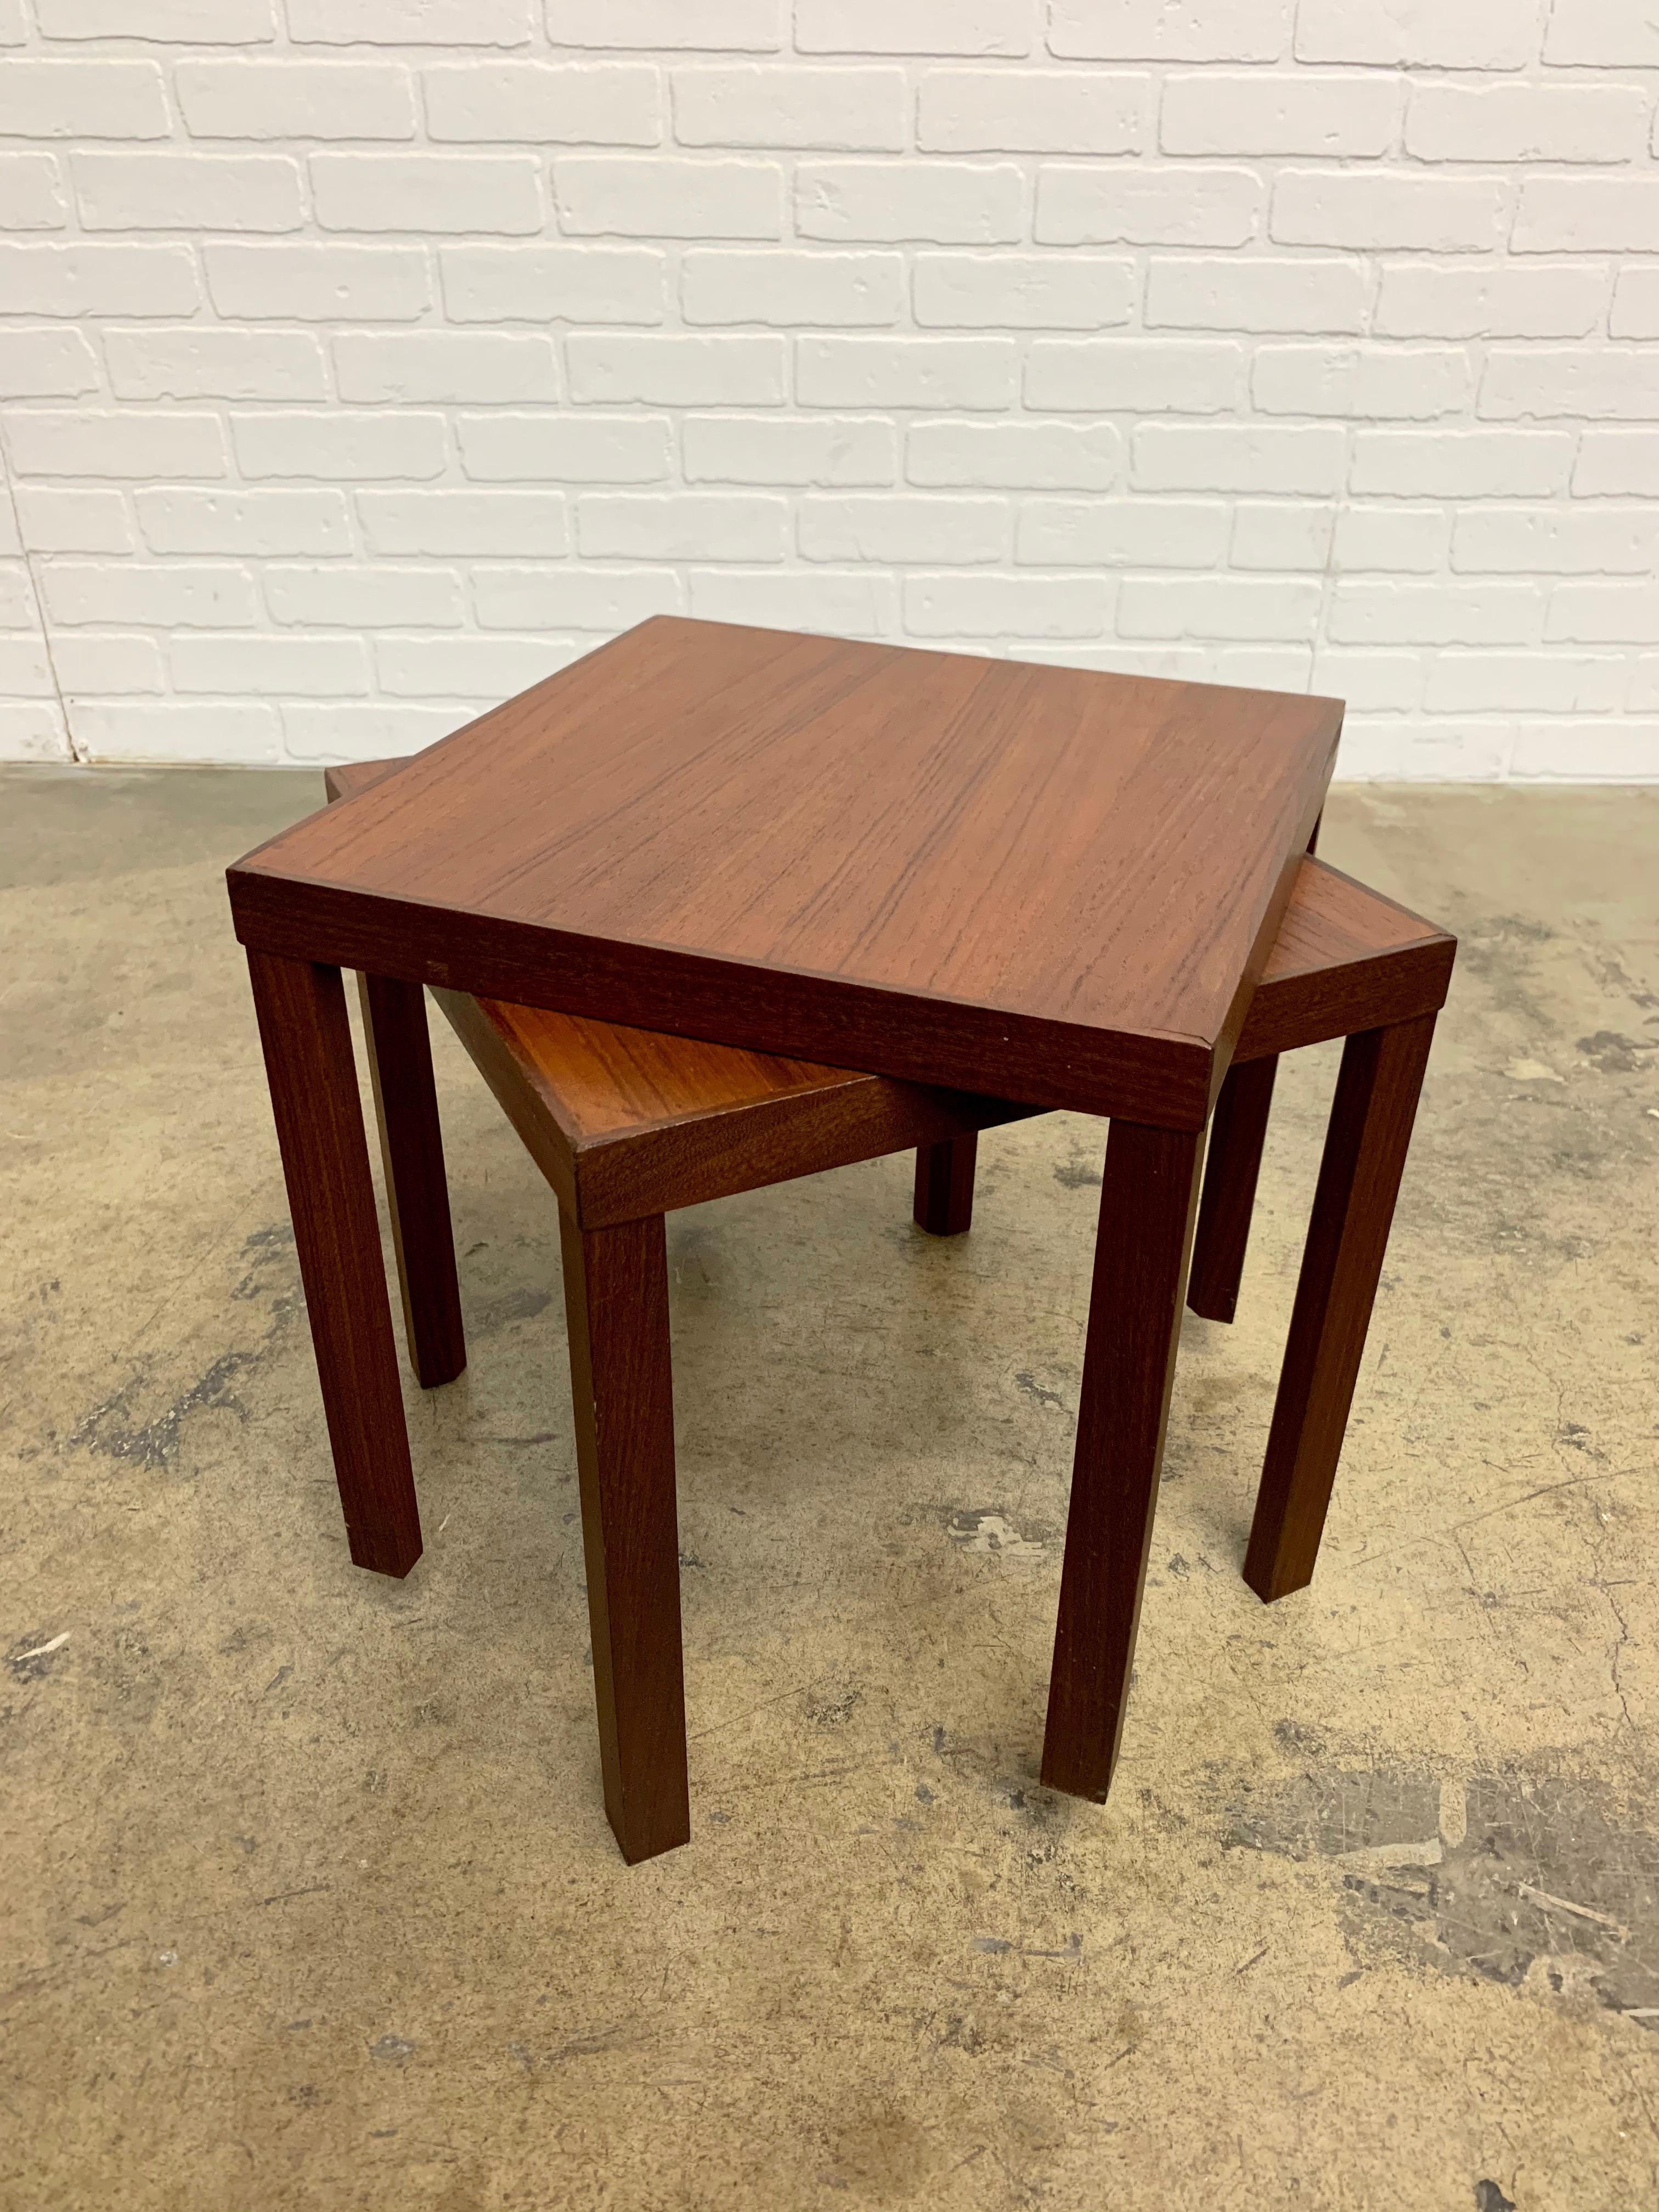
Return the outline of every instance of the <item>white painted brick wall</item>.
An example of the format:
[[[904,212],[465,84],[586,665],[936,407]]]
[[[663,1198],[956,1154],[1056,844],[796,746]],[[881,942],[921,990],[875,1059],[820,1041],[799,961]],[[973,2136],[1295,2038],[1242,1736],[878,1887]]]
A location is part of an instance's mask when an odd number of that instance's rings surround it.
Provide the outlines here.
[[[57,676],[52,666],[37,575],[24,557],[21,520],[9,477],[0,478],[0,716],[6,757],[32,761],[64,758],[70,750],[67,724]]]
[[[1650,0],[23,0],[0,13],[1,757],[320,762],[410,748],[658,610],[1228,682],[1320,688],[1350,700],[1346,774],[1659,779],[1659,21]]]

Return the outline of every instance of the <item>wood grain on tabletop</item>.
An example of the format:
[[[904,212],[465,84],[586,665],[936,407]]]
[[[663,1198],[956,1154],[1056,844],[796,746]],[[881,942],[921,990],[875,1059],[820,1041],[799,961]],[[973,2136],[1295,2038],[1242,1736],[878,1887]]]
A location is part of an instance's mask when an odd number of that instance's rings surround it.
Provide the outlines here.
[[[240,934],[264,948],[771,1052],[1100,1111],[1140,1111],[1170,1126],[1199,1126],[1275,935],[1329,778],[1342,712],[1336,702],[908,650],[659,617],[617,639],[250,855],[229,872]]]
[[[862,1073],[502,1001],[485,1001],[483,1013],[538,1083],[546,1106],[572,1146],[652,1125],[882,1080]],[[1407,1018],[1442,1004],[1455,944],[1437,927],[1322,862],[1304,858],[1237,1043],[1236,1060],[1250,1060],[1374,1024],[1382,1018]],[[380,761],[329,769],[330,796],[349,797],[409,763]]]

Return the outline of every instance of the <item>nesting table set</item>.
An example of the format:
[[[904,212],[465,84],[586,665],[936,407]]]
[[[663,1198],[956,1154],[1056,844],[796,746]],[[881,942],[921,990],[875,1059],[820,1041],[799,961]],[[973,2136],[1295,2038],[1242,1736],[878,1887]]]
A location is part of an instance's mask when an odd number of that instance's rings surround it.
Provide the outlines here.
[[[1042,1770],[1051,1787],[1102,1800],[1118,1757],[1182,1307],[1232,1318],[1278,1054],[1328,1037],[1347,1038],[1244,1572],[1264,1599],[1302,1587],[1313,1570],[1434,1024],[1451,971],[1451,938],[1310,857],[1341,726],[1338,702],[887,647],[663,617],[645,623],[407,762],[332,773],[330,805],[230,868],[231,907],[248,960],[352,1559],[405,1575],[422,1542],[341,970],[360,975],[411,1362],[428,1387],[459,1374],[465,1358],[422,991],[430,988],[554,1188],[560,1210],[605,1808],[630,1862],[689,1836],[663,1214],[674,1207],[899,1149],[917,1149],[916,1221],[940,1235],[968,1226],[977,1131],[1057,1107],[1109,1118]]]

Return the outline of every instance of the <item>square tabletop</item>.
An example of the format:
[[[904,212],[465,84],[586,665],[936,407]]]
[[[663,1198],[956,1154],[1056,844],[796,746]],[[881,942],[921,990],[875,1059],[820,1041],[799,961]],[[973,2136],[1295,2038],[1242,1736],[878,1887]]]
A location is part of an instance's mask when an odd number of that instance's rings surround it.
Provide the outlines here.
[[[246,856],[228,872],[238,937],[259,951],[860,1069],[1182,1128],[1202,1127],[1324,799],[1342,720],[1340,702],[657,617],[631,630]]]

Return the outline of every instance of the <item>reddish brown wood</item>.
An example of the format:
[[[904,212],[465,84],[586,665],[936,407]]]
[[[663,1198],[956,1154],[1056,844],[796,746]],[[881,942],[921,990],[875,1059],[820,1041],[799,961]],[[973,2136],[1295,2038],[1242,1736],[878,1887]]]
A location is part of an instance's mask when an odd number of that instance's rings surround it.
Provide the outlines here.
[[[1109,1790],[1121,1740],[1158,1484],[1202,1149],[1198,1134],[1113,1121],[1108,1140],[1042,1772],[1048,1785],[1100,1802]]]
[[[337,1481],[355,1564],[391,1575],[405,1576],[421,1555],[422,1540],[349,1024],[337,969],[273,958],[251,951],[249,967]]]
[[[586,1228],[664,1211],[998,1125],[1033,1110],[995,1099],[896,1083],[884,1078],[438,989],[438,1003],[565,1205]],[[401,768],[398,761],[331,768],[325,779],[331,798],[348,797]]]
[[[354,795],[406,764],[406,758],[387,757],[368,762],[331,764],[323,771],[326,801],[331,803]]]
[[[1231,1067],[1224,1079],[1212,1121],[1187,1298],[1190,1310],[1204,1317],[1231,1323],[1235,1315],[1259,1176],[1262,1149],[1278,1066],[1277,1055]]]
[[[581,1023],[536,1010],[440,990],[433,994],[560,1199],[586,1228],[660,1212],[1023,1118],[1034,1109],[782,1060],[767,1063],[763,1057],[605,1024]],[[585,1123],[584,1108],[597,1107],[587,1039],[572,1031],[601,1031],[608,1048],[621,1054],[639,1045],[653,1060],[667,1056],[704,1102],[697,1110],[665,1111],[659,1119],[618,1094],[609,1127]],[[734,1073],[730,1062],[749,1063],[751,1095],[719,1103]]]
[[[1352,1036],[1344,1050],[1244,1569],[1246,1580],[1265,1601],[1306,1586],[1312,1576],[1384,1255],[1435,1022],[1431,1013],[1407,1023]]]
[[[1276,1054],[1249,1062],[1249,1073],[1241,1067],[1237,1048],[1213,1110],[1206,1146],[1205,1174],[1188,1287],[1188,1306],[1201,1316],[1231,1322],[1236,1311],[1277,1068]],[[1302,869],[1264,971],[1264,982],[1285,939],[1308,873]],[[1309,856],[1316,852],[1323,811],[1314,822],[1306,848]]]
[[[1337,702],[842,641],[656,617],[248,856],[229,872],[233,903],[244,941],[411,981],[891,1076],[1199,1129],[1273,943],[1328,779],[1341,719]]]
[[[1218,1097],[1213,1118],[1187,1302],[1207,1318],[1231,1322],[1236,1311],[1279,1053],[1438,1009],[1445,999],[1455,946],[1453,938],[1338,871],[1310,859],[1304,861]]]
[[[360,1000],[377,1116],[388,1212],[393,1237],[410,1360],[423,1388],[437,1387],[455,1378],[465,1367],[465,1338],[424,995],[419,986],[386,978],[359,975]],[[394,761],[332,767],[325,773],[325,791],[331,802],[365,787],[397,766]]]
[[[917,1225],[934,1236],[951,1236],[964,1232],[971,1227],[977,1144],[976,1134],[970,1133],[957,1139],[921,1147],[917,1151],[913,1214]]]
[[[809,1123],[817,1114],[818,1092],[879,1086],[881,1079],[866,1073],[492,1000],[484,1014],[520,1066],[530,1071],[570,1151],[633,1138],[641,1130],[684,1132],[668,1146],[696,1155],[714,1133],[690,1129],[697,1119],[742,1109],[781,1108],[786,1126],[803,1099]],[[1443,1001],[1455,940],[1394,902],[1317,861],[1302,863],[1235,1051],[1235,1064],[1436,1008]],[[410,765],[386,760],[328,770],[330,796],[350,797]],[[978,1103],[967,1126],[987,1127]],[[901,1149],[906,1139],[896,1134],[887,1149]],[[690,1196],[662,1203],[698,1203]]]
[[[1323,862],[1305,858],[1234,1052],[1235,1065],[1437,1010],[1444,1003],[1455,950],[1455,938]]]
[[[925,1098],[936,1121],[898,1141],[932,1146],[1010,1115],[982,1093],[1112,1114],[1043,1774],[1055,1786],[1103,1797],[1115,1762],[1134,1643],[1196,1190],[1200,1133],[1224,1070],[1324,1036],[1425,1014],[1443,999],[1451,940],[1307,860],[1340,720],[1335,705],[662,621],[648,624],[260,850],[229,872],[239,933],[252,945],[433,986],[576,1218],[563,1212],[587,1536],[608,1809],[630,1857],[684,1838],[685,1819],[661,1206],[803,1171],[814,1146],[864,1158]]]
[[[606,1811],[623,1855],[631,1864],[687,1842],[690,1825],[680,1616],[673,1419],[665,1230],[660,1215],[591,1232],[579,1229],[560,1208],[594,1680]]]
[[[880,1079],[848,1070],[494,1001],[490,1018],[523,1060],[542,1070],[556,1071],[556,1109],[572,1148],[588,1146],[623,1133],[680,1127],[701,1116],[738,1113],[774,1103],[817,1099],[829,1091],[875,1085]]]
[[[420,986],[366,975],[358,979],[383,1159],[386,1193],[396,1254],[410,1362],[422,1387],[434,1388],[452,1381],[465,1369],[465,1344],[424,994]]]

